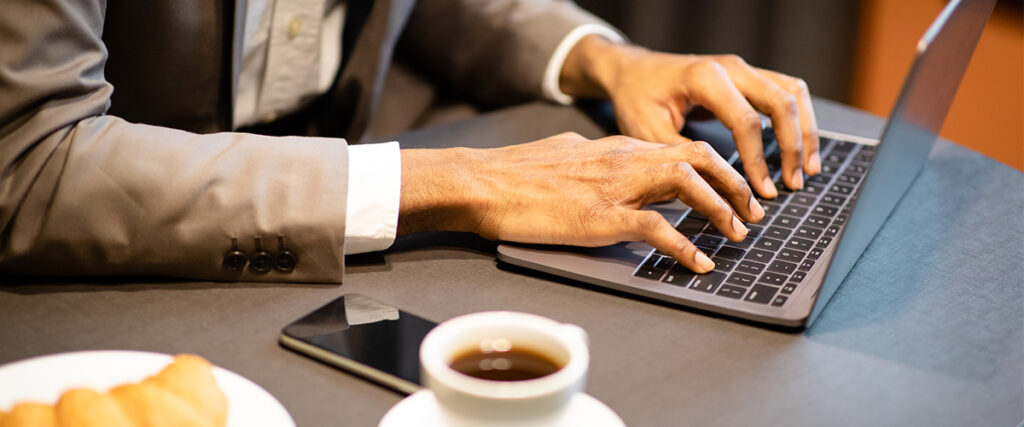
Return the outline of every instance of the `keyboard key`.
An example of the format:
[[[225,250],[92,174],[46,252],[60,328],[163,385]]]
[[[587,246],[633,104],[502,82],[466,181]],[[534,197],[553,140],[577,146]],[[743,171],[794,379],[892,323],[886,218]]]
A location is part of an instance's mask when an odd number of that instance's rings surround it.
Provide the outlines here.
[[[696,290],[709,293],[713,293],[726,277],[724,273],[714,272],[696,276],[690,285],[690,289]]]
[[[792,237],[786,244],[786,247],[792,249],[803,251],[808,251],[814,246],[815,242],[811,240],[804,239],[796,237]]]
[[[782,213],[788,215],[796,217],[802,217],[807,214],[808,208],[795,205],[788,205],[782,209]]]
[[[803,191],[810,194],[819,195],[824,192],[824,187],[819,184],[809,183],[805,183]]]
[[[795,271],[797,267],[797,264],[785,261],[780,260],[776,260],[768,266],[768,271],[781,274],[787,275],[787,276]]]
[[[841,168],[841,164],[832,162],[823,161],[821,164],[821,172],[829,174],[833,174],[839,172]]]
[[[848,185],[840,184],[835,184],[830,187],[830,191],[836,193],[848,196],[853,193],[853,187]]]
[[[822,237],[818,242],[816,246],[821,248],[825,248],[826,247],[831,243],[832,239],[832,237]]]
[[[798,263],[802,260],[806,253],[791,249],[784,248],[778,252],[778,259],[781,260],[794,263]]]
[[[757,277],[744,273],[734,272],[726,279],[726,283],[734,284],[739,286],[748,287],[753,284]]]
[[[829,227],[824,231],[824,236],[833,237],[837,234],[840,228],[838,225],[834,225]]]
[[[785,296],[779,295],[774,298],[771,303],[772,306],[780,307],[780,306],[784,305],[788,298]]]
[[[784,215],[780,215],[771,223],[774,225],[792,229],[795,228],[800,221],[800,219],[789,216]]]
[[[823,248],[813,248],[808,252],[807,257],[808,259],[815,260],[819,258],[823,252]]]
[[[870,163],[874,158],[874,153],[863,153],[856,156],[855,156],[854,160],[859,162],[866,163]]]
[[[652,280],[658,280],[665,274],[666,270],[658,268],[655,265],[660,258],[660,256],[652,255],[640,266],[638,268],[634,274],[635,276]]]
[[[720,271],[727,272],[733,268],[736,263],[735,261],[716,256],[711,258],[715,264],[714,271]]]
[[[694,241],[694,245],[710,248],[717,248],[721,244],[724,239],[720,237],[711,236],[703,234],[699,236]],[[710,252],[714,252],[713,250]]]
[[[833,175],[829,174],[825,174],[819,173],[818,175],[812,176],[807,178],[805,181],[818,184],[827,185],[832,179]]]
[[[764,210],[766,215],[773,215],[779,212],[781,205],[775,202],[768,201],[760,202]]]
[[[836,140],[830,138],[824,137],[819,137],[819,151],[823,153],[829,151],[827,150],[835,144]]]
[[[783,294],[787,295],[791,294],[796,290],[797,286],[797,285],[793,283],[788,283],[790,284],[787,284],[781,288],[780,293]]]
[[[744,250],[737,248],[729,246],[724,246],[720,248],[716,254],[716,257],[719,257],[731,260],[738,260],[742,258],[745,252]]]
[[[773,252],[777,250],[783,246],[783,241],[766,237],[760,237],[755,244],[755,247],[761,249]]]
[[[846,198],[840,195],[833,193],[828,193],[822,196],[821,203],[824,203],[836,206],[842,206],[846,199]]]
[[[859,175],[863,175],[867,170],[867,166],[854,164],[850,164],[846,169],[846,173],[851,174]]]
[[[833,152],[845,153],[849,153],[856,147],[854,143],[846,141],[837,141],[833,148]]]
[[[676,262],[672,257],[668,256],[660,256],[660,259],[655,263],[655,267],[660,269],[667,270],[671,268]]]
[[[728,245],[740,248],[749,248],[753,243],[756,239],[756,236],[752,236],[749,232],[747,236],[743,241],[737,242],[728,241]]]
[[[689,238],[692,238],[701,232],[707,223],[705,220],[694,219],[691,215],[686,218],[684,218],[676,228],[680,233],[685,235]]]
[[[840,225],[845,224],[846,221],[848,217],[846,214],[840,214],[840,215],[835,216],[834,223]]]
[[[791,230],[781,227],[775,226],[771,226],[766,229],[761,236],[775,239],[784,240],[790,236]]]
[[[814,196],[805,194],[795,194],[790,201],[790,205],[798,205],[807,207],[813,205],[816,199]]]
[[[846,153],[834,152],[824,158],[823,160],[828,162],[837,163],[841,164],[841,163],[845,162],[846,158],[847,158]]]
[[[837,182],[842,183],[853,185],[857,184],[861,179],[859,176],[851,174],[844,174],[837,177]]]
[[[811,240],[816,239],[821,235],[822,231],[823,230],[805,225],[798,228],[795,233],[795,236]]]
[[[756,276],[760,274],[763,270],[766,265],[748,260],[743,260],[736,266],[735,271]]]
[[[799,283],[805,278],[806,274],[806,272],[801,271],[797,271],[790,277],[790,281],[794,283]]]
[[[770,261],[774,255],[772,252],[759,249],[752,249],[746,253],[745,259],[746,259],[762,263],[766,263]]]
[[[837,213],[839,209],[835,207],[824,204],[817,204],[811,211],[816,215],[825,216],[829,217],[833,216]]]
[[[746,301],[762,304],[768,304],[773,298],[778,288],[765,285],[754,285],[744,299]]]
[[[770,272],[764,272],[758,280],[759,283],[764,283],[769,284],[775,286],[780,286],[784,284],[787,280],[788,276],[782,274]]]
[[[805,222],[805,224],[816,228],[823,229],[831,222],[829,218],[813,215],[809,215]]]
[[[662,280],[662,282],[685,287],[697,274],[680,264],[677,264],[669,270]]]
[[[807,271],[811,268],[812,268],[816,261],[812,260],[808,259],[809,260],[804,260],[798,268],[801,271]]]
[[[737,299],[742,298],[746,291],[746,289],[741,287],[727,284],[722,285],[717,294],[718,295],[730,298]]]
[[[762,233],[763,229],[763,227],[759,225],[751,224],[744,225],[748,228],[748,232],[747,236],[749,237],[753,236],[754,237],[758,236]]]

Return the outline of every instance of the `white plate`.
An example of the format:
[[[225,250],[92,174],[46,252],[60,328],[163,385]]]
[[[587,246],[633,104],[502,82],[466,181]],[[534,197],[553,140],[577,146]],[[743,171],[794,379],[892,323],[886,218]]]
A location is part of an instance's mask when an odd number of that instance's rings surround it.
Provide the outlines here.
[[[429,390],[421,390],[407,397],[391,408],[381,420],[379,427],[447,427],[442,411],[433,393]],[[616,413],[604,404],[590,395],[581,392],[577,394],[570,400],[569,407],[560,417],[538,424],[536,420],[527,424],[532,427],[562,427],[577,426],[600,427],[625,427],[624,423]],[[499,420],[495,420],[491,425],[511,426],[516,424],[503,423]]]
[[[173,357],[166,354],[136,351],[82,351],[42,356],[9,363],[0,367],[0,410],[8,411],[17,403],[29,401],[50,404],[55,404],[62,393],[71,388],[90,388],[99,391],[106,391],[121,384],[137,382],[156,374],[173,361]],[[252,425],[294,427],[295,423],[281,403],[257,384],[233,372],[214,366],[213,371],[215,379],[226,396],[228,403],[227,423],[229,427]]]

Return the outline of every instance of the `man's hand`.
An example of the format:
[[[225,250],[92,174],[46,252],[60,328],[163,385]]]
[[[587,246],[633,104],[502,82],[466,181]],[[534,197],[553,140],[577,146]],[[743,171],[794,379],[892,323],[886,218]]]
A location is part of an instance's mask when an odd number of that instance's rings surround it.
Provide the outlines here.
[[[620,131],[624,134],[645,140],[666,143],[681,143],[689,141],[680,135],[686,115],[694,106],[702,106],[714,113],[732,132],[745,170],[759,195],[774,199],[777,191],[769,176],[762,149],[760,118],[755,109],[770,116],[781,148],[783,179],[787,186],[794,189],[803,188],[802,170],[812,176],[820,171],[816,122],[806,84],[801,80],[778,73],[752,67],[735,55],[705,56],[658,53],[632,46],[616,45],[594,34],[580,41],[568,56],[560,76],[561,89],[571,96],[610,99],[613,103]]]
[[[400,235],[423,231],[440,230],[474,232],[486,238],[529,243],[601,246],[624,241],[643,240],[696,272],[708,272],[714,264],[657,212],[639,209],[649,203],[677,198],[707,216],[718,230],[731,240],[740,241],[748,234],[742,221],[758,221],[765,215],[743,178],[705,142],[684,142],[674,145],[650,143],[622,136],[609,137],[591,141],[573,133],[566,133],[530,143],[495,149],[402,150],[402,186],[398,231]]]

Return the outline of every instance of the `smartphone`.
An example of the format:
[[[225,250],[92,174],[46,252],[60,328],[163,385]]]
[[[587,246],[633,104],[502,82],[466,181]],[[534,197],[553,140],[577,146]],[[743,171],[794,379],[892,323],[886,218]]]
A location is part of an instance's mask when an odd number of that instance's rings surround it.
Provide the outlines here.
[[[411,394],[422,388],[420,379],[419,350],[421,342],[436,323],[411,314],[359,294],[347,294],[336,299],[283,328],[280,338],[280,345],[332,365],[405,394]]]

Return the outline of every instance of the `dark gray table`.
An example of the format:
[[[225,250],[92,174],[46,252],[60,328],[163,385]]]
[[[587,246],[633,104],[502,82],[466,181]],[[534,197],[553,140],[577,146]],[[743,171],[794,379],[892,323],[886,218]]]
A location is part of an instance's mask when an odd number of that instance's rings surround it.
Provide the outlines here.
[[[777,332],[656,303],[499,268],[494,259],[495,244],[464,234],[426,234],[400,240],[389,253],[352,258],[344,286],[235,283],[190,283],[134,279],[86,280],[0,279],[0,363],[43,354],[88,349],[135,349],[169,353],[194,352],[255,381],[280,398],[300,426],[374,425],[402,396],[279,347],[277,340],[280,327],[341,294],[356,291],[438,321],[469,312],[501,309],[531,312],[583,326],[591,336],[592,363],[587,391],[607,404],[632,426],[699,425],[1015,425],[1024,418],[1024,297],[1024,175],[960,146],[940,141],[926,167],[834,297],[821,319],[804,334]],[[526,141],[570,129],[594,138],[604,132],[578,110],[533,103],[401,138],[410,145],[437,140],[450,145],[497,145]],[[822,128],[876,137],[883,123],[878,119],[824,100],[815,100]]]

